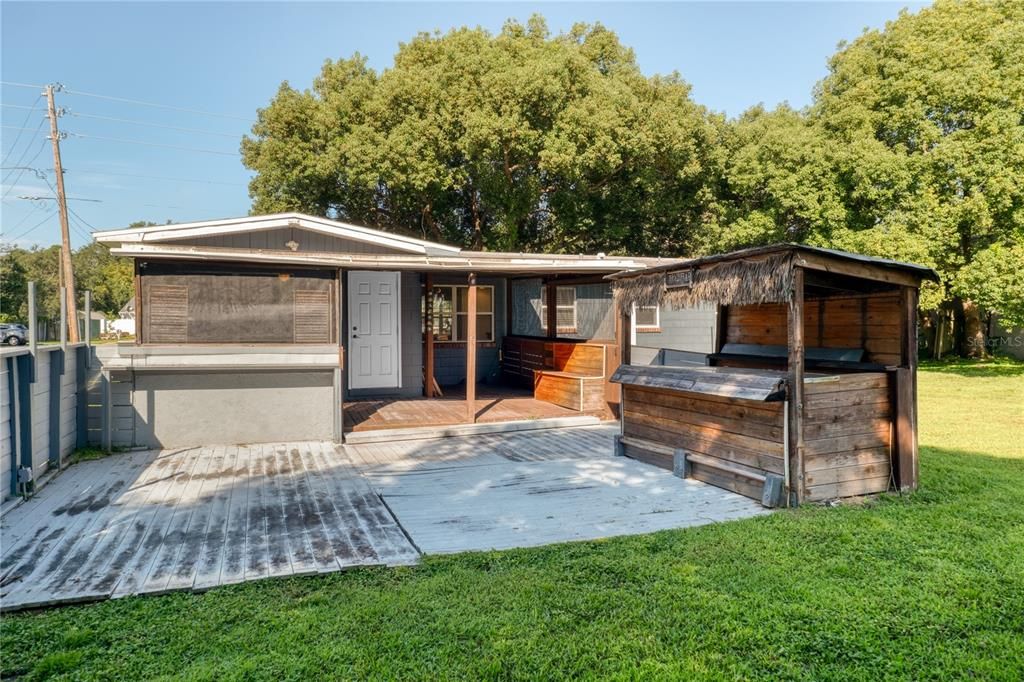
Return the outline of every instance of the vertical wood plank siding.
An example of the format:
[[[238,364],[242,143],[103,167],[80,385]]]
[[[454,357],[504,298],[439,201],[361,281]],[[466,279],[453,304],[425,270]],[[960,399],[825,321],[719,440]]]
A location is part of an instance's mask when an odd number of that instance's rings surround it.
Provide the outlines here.
[[[894,366],[900,364],[900,317],[899,294],[886,292],[859,296],[847,296],[824,299],[823,304],[816,301],[806,306],[804,318],[804,334],[809,346],[840,348],[865,348],[865,361]],[[783,345],[787,344],[786,329],[786,308],[784,304],[762,304],[727,307],[725,330],[726,342],[771,345]],[[824,313],[824,320],[818,319]]]

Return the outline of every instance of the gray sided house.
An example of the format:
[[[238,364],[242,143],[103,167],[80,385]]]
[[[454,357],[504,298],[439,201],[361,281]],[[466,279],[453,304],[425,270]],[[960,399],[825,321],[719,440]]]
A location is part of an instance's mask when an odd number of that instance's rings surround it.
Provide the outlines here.
[[[135,340],[97,348],[106,383],[103,428],[94,437],[103,444],[159,447],[321,439],[343,440],[352,431],[582,415],[610,419],[617,411],[619,388],[608,380],[632,349],[632,320],[614,305],[608,274],[675,262],[671,260],[608,256],[477,252],[312,216],[293,213],[99,232],[94,237],[135,262]],[[715,314],[701,312],[677,322],[664,310],[665,329],[701,340],[693,351],[710,350]]]

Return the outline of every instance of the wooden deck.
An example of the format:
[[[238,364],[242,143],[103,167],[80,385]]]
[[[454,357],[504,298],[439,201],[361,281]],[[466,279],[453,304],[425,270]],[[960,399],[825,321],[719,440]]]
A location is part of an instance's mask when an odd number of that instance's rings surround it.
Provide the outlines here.
[[[72,466],[41,490],[37,496],[3,514],[0,560],[0,610],[183,590],[200,591],[220,585],[272,577],[330,572],[357,566],[412,564],[424,553],[486,550],[597,538],[691,526],[767,513],[750,499],[611,453],[614,424],[425,440],[340,446],[322,442],[210,447],[120,454]]]
[[[391,565],[415,562],[419,556],[379,497],[332,443],[308,443],[215,447],[121,454],[71,467],[26,503],[5,514],[2,521],[3,547],[0,563],[0,607],[4,610],[66,602],[191,589],[196,590],[267,577],[328,572],[361,565]]]
[[[344,404],[345,432],[418,427],[423,426],[463,424],[468,422],[464,389],[445,389],[445,396],[441,398],[426,398],[355,400]],[[603,416],[602,412],[582,412],[535,399],[531,390],[515,388],[479,386],[475,402],[477,423],[487,423],[577,416],[581,414]]]

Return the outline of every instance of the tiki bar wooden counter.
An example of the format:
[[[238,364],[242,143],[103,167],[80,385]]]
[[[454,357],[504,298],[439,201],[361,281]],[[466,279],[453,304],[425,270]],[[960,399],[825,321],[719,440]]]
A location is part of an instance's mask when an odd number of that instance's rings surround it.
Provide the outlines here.
[[[787,244],[751,249],[613,276],[616,300],[622,311],[652,305],[682,308],[711,304],[717,306],[716,352],[706,355],[705,363],[674,366],[621,364],[611,379],[622,387],[618,452],[754,498],[771,507],[916,488],[918,475],[916,408],[916,330],[918,290],[923,279],[937,280],[935,273],[924,267],[807,246]]]

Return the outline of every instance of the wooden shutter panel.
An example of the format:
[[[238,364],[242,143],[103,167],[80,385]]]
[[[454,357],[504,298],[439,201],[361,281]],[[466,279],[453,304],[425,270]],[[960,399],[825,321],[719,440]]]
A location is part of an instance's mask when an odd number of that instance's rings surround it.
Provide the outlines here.
[[[330,291],[307,289],[296,289],[294,293],[294,343],[331,343]]]
[[[153,285],[149,286],[149,294],[144,313],[148,322],[145,339],[149,343],[188,343],[188,287],[183,285]]]

